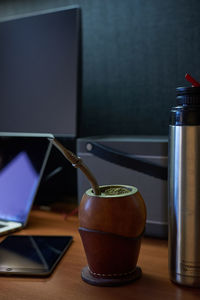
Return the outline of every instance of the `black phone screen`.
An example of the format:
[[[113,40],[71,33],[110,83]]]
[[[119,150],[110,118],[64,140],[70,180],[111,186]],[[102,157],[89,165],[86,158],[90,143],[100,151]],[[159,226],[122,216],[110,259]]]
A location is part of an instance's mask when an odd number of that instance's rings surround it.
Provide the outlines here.
[[[34,276],[46,276],[50,275],[55,267],[59,261],[71,244],[73,239],[72,236],[38,236],[34,235],[30,236],[16,235],[12,235],[5,238],[0,244],[0,275],[11,275]]]

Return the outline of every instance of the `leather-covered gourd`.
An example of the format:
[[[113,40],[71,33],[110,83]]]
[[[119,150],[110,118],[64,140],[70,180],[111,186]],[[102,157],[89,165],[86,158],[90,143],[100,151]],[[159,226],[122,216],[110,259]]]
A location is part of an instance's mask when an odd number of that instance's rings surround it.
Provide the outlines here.
[[[79,209],[79,221],[80,225],[79,230],[88,263],[88,266],[82,270],[82,279],[90,284],[111,286],[123,284],[133,281],[141,276],[141,270],[137,265],[141,242],[141,238],[144,231],[146,219],[146,207],[144,201],[137,188],[132,186],[116,185],[110,186],[100,186],[101,195],[94,195],[92,188],[86,191],[82,198]],[[106,193],[107,189],[114,191],[119,190],[124,192],[120,193]]]

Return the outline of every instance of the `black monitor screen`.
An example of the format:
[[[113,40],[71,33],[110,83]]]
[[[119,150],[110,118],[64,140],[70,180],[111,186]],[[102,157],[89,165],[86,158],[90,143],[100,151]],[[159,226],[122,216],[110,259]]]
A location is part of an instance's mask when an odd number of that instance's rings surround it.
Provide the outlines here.
[[[60,134],[69,134],[76,135],[77,127],[77,107],[79,68],[80,42],[80,8],[70,8],[27,16],[0,22],[0,127],[0,131],[23,132],[32,132]]]

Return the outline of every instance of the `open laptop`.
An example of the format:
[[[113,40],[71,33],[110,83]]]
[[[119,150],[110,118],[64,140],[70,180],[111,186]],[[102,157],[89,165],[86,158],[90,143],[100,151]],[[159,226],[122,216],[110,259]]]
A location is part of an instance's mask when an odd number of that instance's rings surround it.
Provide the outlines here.
[[[52,147],[53,135],[49,134],[36,134],[14,133],[0,133],[0,235],[6,234],[10,232],[22,229],[27,223],[30,211],[36,195],[44,170],[46,164]]]

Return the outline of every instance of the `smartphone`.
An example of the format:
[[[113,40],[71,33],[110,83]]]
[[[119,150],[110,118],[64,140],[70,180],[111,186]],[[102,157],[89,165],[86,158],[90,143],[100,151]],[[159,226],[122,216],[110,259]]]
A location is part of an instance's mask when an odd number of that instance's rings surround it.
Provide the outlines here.
[[[35,276],[49,276],[52,272],[71,244],[73,240],[73,236],[51,236],[33,235],[29,236],[19,235],[10,235],[3,240],[0,244],[0,275]]]

